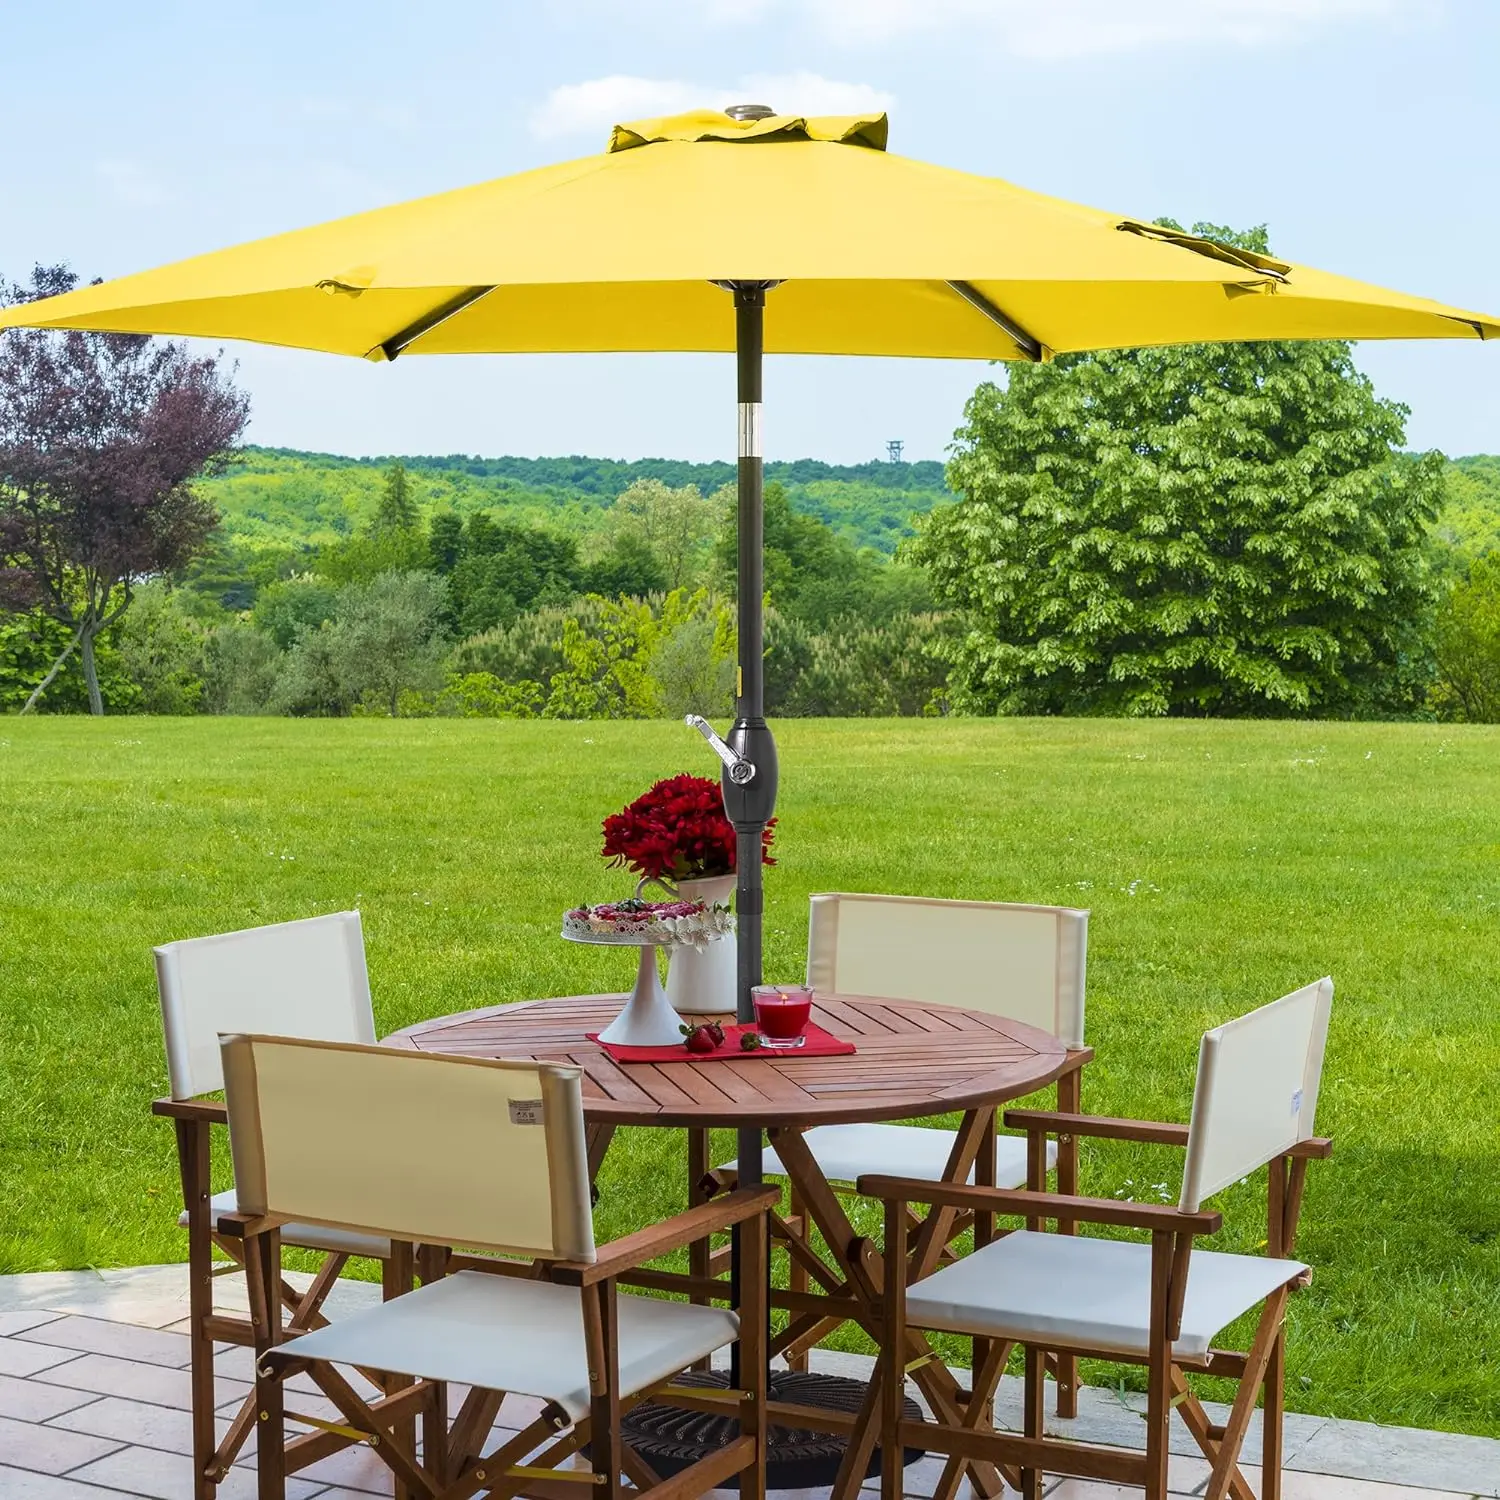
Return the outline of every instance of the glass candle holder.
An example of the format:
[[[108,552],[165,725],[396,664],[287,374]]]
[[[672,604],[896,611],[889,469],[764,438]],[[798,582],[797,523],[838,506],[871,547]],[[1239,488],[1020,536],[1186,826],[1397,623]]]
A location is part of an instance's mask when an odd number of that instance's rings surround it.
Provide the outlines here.
[[[805,1045],[805,1031],[810,1015],[812,991],[804,985],[762,985],[753,987],[752,992],[756,1021],[762,1045],[768,1048],[795,1048]]]

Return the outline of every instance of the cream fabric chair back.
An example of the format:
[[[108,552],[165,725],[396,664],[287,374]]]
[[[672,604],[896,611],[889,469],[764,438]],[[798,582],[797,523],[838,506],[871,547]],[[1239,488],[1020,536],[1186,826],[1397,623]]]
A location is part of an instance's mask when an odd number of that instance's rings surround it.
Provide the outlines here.
[[[350,911],[166,944],[155,949],[172,1098],[183,1100],[222,1088],[219,1034],[241,1031],[294,1035],[313,1039],[374,1044],[376,1039],[359,912]]]
[[[579,1068],[545,1063],[493,1061],[285,1038],[237,1035],[223,1038],[223,1069],[239,1211],[374,1233],[398,1239],[577,1261],[595,1257]]]
[[[1202,1201],[1314,1134],[1315,1118],[1333,991],[1332,980],[1325,978],[1208,1032],[1202,1037],[1180,1206],[1187,1212],[1196,1212]]]
[[[1074,1048],[1083,1046],[1088,911],[1068,908],[882,895],[831,893],[811,896],[808,983],[815,991],[928,1002],[975,1009],[1040,1027]]]

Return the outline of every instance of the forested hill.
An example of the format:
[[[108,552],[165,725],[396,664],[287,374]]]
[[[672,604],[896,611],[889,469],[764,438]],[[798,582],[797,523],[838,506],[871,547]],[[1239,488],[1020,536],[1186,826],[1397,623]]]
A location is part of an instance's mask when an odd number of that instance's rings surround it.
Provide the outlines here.
[[[423,515],[450,508],[464,515],[480,510],[504,511],[512,518],[583,533],[594,529],[616,497],[640,479],[654,479],[675,488],[694,484],[706,495],[735,481],[735,466],[728,462],[697,464],[663,458],[627,462],[578,456],[545,458],[392,455],[364,458],[248,446],[228,474],[204,483],[203,489],[221,511],[229,538],[257,546],[326,544],[358,532],[372,517],[386,472],[397,460],[406,468]],[[925,512],[946,496],[942,464],[931,461],[840,466],[806,459],[766,464],[766,479],[784,484],[794,510],[819,518],[857,544],[890,553],[911,528],[911,516]]]

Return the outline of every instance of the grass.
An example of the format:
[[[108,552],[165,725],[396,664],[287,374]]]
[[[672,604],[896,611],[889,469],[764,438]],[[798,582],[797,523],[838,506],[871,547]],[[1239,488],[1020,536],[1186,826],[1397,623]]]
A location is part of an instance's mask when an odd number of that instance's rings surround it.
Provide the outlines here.
[[[808,892],[846,887],[1091,906],[1088,1108],[1184,1119],[1201,1030],[1326,972],[1338,983],[1319,1127],[1337,1137],[1337,1156],[1312,1171],[1300,1251],[1318,1268],[1312,1290],[1295,1300],[1289,1353],[1291,1405],[1305,1411],[1500,1435],[1500,976],[1500,732],[1386,725],[904,721],[780,725],[783,771],[778,867],[769,874],[768,975],[800,971]],[[555,938],[561,908],[624,888],[597,860],[599,820],[660,773],[709,767],[702,747],[680,727],[659,724],[61,719],[0,724],[0,1272],[180,1259],[171,1132],[147,1107],[166,1086],[149,946],[154,942],[358,905],[362,909],[380,1028],[488,1003],[621,986],[627,960]],[[669,1131],[640,1131],[606,1164],[600,1230],[608,1235],[669,1212],[680,1199],[681,1143]],[[1172,1157],[1119,1148],[1086,1158],[1085,1188],[1151,1198],[1178,1185]],[[1262,1237],[1260,1183],[1224,1194],[1227,1244],[1253,1249]]]

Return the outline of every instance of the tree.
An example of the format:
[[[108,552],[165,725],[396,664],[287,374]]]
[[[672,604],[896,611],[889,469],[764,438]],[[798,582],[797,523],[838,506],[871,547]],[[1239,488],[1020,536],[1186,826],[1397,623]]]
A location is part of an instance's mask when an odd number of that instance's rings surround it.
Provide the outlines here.
[[[609,549],[584,570],[582,585],[587,592],[609,597],[643,598],[648,595],[667,591],[667,572],[658,556],[644,540],[636,535],[627,533],[617,537]]]
[[[401,533],[417,530],[419,517],[410,482],[404,465],[397,460],[386,473],[381,500],[374,519],[372,530],[377,535],[394,532]]]
[[[265,633],[280,651],[290,649],[300,634],[307,630],[316,629],[335,615],[340,591],[326,579],[310,574],[300,574],[274,583],[263,589],[256,600],[252,618],[257,629]]]
[[[1343,342],[1202,345],[1105,352],[1013,367],[1006,389],[982,384],[969,403],[948,480],[964,498],[936,509],[905,554],[927,566],[940,600],[963,612],[968,628],[952,650],[960,705],[981,711],[1145,714],[1386,714],[1412,711],[1421,702],[1421,638],[1433,592],[1424,543],[1441,491],[1441,460],[1401,456],[1406,408],[1377,397]],[[1202,224],[1194,232],[1264,250],[1263,230],[1244,237]]]
[[[447,648],[442,628],[447,586],[444,580],[428,572],[385,573],[367,585],[350,584],[340,591],[333,618],[299,633],[285,660],[273,700],[277,706],[290,713],[341,716],[360,704],[385,710],[392,718],[400,713],[404,694],[435,693],[444,686]]]
[[[151,581],[138,590],[135,603],[119,628],[119,652],[121,665],[140,691],[138,712],[157,715],[187,715],[199,712],[203,698],[206,663],[207,631],[184,611],[177,593],[160,581]]]
[[[451,574],[463,554],[464,548],[463,520],[457,512],[449,510],[440,512],[432,516],[429,525],[428,544],[434,570],[445,576]]]
[[[80,654],[91,713],[104,713],[94,649],[97,637],[125,614],[140,580],[179,569],[204,546],[218,519],[213,507],[191,488],[196,477],[221,471],[248,418],[248,402],[212,358],[192,358],[183,344],[134,336],[12,329],[0,339],[0,605],[39,608],[70,631],[70,639],[25,705],[30,709],[75,650]],[[0,288],[5,301],[29,300],[70,290],[78,280],[66,267],[37,268],[31,288]]]
[[[773,481],[764,487],[764,551],[766,590],[777,610],[818,630],[841,618],[859,618],[867,622],[888,620],[897,614],[931,608],[928,580],[915,568],[895,566],[871,551],[859,549],[820,520],[794,511],[784,485]],[[733,597],[736,589],[737,513],[732,505],[726,507],[715,553],[716,571],[723,588]]]
[[[1474,561],[1466,579],[1454,587],[1439,609],[1433,638],[1439,682],[1434,692],[1435,706],[1469,722],[1500,723],[1500,554],[1491,553]]]
[[[657,588],[675,589],[695,583],[701,571],[706,544],[714,533],[720,502],[705,499],[695,483],[675,489],[654,478],[637,480],[617,497],[609,517],[618,550],[628,539],[656,559],[663,578]]]

